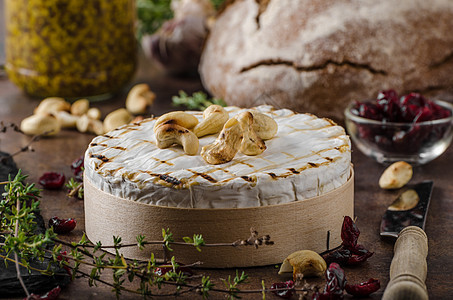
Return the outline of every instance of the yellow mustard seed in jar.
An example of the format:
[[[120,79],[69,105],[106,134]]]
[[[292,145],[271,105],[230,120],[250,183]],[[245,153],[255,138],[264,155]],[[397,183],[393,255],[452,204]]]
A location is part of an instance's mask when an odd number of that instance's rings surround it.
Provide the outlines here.
[[[70,98],[75,97],[101,97],[116,92],[130,80],[135,72],[137,52],[137,44],[134,31],[135,13],[134,0],[6,0],[6,62],[5,67],[10,80],[20,87],[28,94],[40,97],[57,96]]]

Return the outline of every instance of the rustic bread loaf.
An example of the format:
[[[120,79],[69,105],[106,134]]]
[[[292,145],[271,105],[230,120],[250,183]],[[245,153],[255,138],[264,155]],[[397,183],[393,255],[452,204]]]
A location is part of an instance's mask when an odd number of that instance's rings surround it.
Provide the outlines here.
[[[427,96],[453,100],[453,0],[380,0],[236,0],[231,2],[219,16],[206,42],[200,65],[200,72],[205,88],[215,96],[225,99],[229,105],[248,107],[264,104],[288,108],[301,112],[309,112],[341,121],[343,110],[349,101],[375,97],[380,89],[394,88],[401,94],[417,90]]]

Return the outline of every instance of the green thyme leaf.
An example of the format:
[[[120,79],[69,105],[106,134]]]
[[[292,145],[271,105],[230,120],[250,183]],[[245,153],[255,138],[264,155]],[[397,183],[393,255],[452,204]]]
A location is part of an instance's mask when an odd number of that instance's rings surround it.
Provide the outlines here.
[[[218,98],[208,98],[207,94],[201,91],[193,93],[190,97],[185,91],[179,91],[179,96],[172,96],[172,102],[174,106],[185,106],[189,109],[196,110],[203,110],[211,105],[216,104],[222,106],[226,106],[226,103],[222,99]]]
[[[158,30],[162,25],[166,21],[173,17],[173,13],[170,7],[171,0],[137,0],[136,4],[138,23],[138,30],[137,35],[140,40],[144,34],[152,34]]]

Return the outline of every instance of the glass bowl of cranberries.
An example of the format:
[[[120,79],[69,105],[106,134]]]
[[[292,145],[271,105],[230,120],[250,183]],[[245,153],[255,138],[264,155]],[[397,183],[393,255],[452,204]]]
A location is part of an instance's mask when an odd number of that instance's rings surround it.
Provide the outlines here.
[[[453,137],[453,105],[448,102],[437,100],[431,100],[418,93],[412,93],[399,97],[395,90],[385,90],[380,92],[375,100],[351,103],[345,110],[345,118],[346,128],[356,147],[366,155],[371,157],[380,163],[386,164],[402,160],[415,165],[425,164],[441,155],[449,146]]]

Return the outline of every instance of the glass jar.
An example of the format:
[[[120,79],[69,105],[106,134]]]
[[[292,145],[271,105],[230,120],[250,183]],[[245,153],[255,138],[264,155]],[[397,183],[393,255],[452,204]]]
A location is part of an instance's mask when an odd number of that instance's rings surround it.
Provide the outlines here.
[[[39,97],[58,96],[68,98],[86,97],[94,99],[107,97],[120,89],[134,76],[137,54],[137,42],[135,38],[135,0],[6,0],[6,60],[5,67],[10,80],[20,87],[28,94]]]

